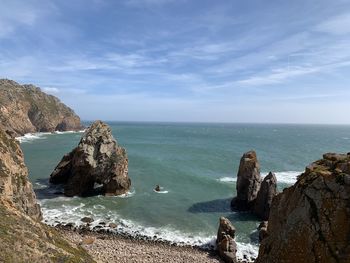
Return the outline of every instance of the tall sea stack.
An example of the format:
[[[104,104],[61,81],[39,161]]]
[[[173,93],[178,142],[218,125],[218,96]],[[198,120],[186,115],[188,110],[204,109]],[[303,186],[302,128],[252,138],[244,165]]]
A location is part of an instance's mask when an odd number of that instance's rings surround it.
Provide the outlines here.
[[[76,195],[83,196],[91,194],[94,190],[95,183],[101,185],[103,194],[108,195],[118,195],[125,194],[130,188],[131,182],[128,176],[128,160],[126,150],[117,144],[116,140],[113,138],[110,127],[101,121],[96,121],[89,127],[82,137],[78,146],[69,153],[65,155],[50,176],[50,182],[54,184],[64,184],[64,194],[67,196],[74,196]]]

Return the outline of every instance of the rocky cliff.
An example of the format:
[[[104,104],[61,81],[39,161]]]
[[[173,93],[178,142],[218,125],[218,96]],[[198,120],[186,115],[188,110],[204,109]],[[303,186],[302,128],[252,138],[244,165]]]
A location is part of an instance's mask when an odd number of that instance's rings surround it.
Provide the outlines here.
[[[82,129],[79,117],[68,107],[61,102],[56,97],[44,93],[39,88],[32,85],[20,85],[12,80],[0,79],[0,128],[13,136],[18,136],[34,132],[45,132],[73,130],[78,130]]]
[[[40,206],[37,203],[31,184],[28,179],[28,172],[23,160],[23,155],[18,143],[4,132],[0,128],[0,229],[0,262],[94,262],[84,249],[66,241],[57,231],[39,222],[41,218]]]
[[[118,145],[112,134],[108,125],[100,121],[96,121],[89,127],[81,139],[77,147],[64,156],[53,172],[50,177],[50,182],[54,184],[65,184],[64,195],[71,196],[77,195],[82,196],[91,194],[94,189],[95,184],[102,185],[102,192],[106,195],[118,195],[125,194],[130,188],[131,182],[128,176],[128,160],[126,150]]]
[[[315,162],[308,166],[303,174],[298,177],[297,183],[293,186],[286,189],[274,198],[271,205],[267,235],[261,243],[257,263],[268,262],[300,262],[341,263],[350,262],[350,154],[325,154],[322,159]]]
[[[35,195],[33,191],[32,186],[28,179],[28,172],[24,162],[23,154],[18,143],[8,136],[5,132],[0,129],[0,197],[3,202],[6,202],[16,207],[16,209],[27,215],[37,220],[41,219],[41,215],[40,206],[37,204]]]

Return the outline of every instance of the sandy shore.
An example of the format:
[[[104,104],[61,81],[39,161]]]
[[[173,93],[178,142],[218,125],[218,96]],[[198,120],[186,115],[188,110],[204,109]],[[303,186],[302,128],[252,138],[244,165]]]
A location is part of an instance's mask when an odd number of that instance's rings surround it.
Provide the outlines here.
[[[79,244],[87,250],[94,258],[98,262],[116,262],[120,263],[139,262],[151,263],[152,262],[185,262],[216,263],[221,262],[215,252],[211,252],[200,250],[196,248],[174,246],[169,244],[132,239],[126,238],[121,236],[102,233],[98,233],[89,231],[82,233],[75,231],[63,229],[58,230],[68,239],[76,244]]]

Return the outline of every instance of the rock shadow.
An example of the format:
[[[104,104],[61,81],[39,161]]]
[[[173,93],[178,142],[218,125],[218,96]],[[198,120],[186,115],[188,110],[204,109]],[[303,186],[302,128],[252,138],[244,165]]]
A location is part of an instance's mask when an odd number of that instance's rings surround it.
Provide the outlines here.
[[[233,198],[229,198],[225,199],[218,199],[210,201],[201,202],[193,204],[188,210],[189,212],[194,213],[224,213],[231,212],[231,206],[230,208],[231,199]]]

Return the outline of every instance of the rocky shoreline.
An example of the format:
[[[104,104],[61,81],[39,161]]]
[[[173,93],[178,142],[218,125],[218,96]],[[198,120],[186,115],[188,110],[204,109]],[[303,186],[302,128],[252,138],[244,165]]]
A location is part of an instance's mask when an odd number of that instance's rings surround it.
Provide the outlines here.
[[[60,226],[55,228],[71,242],[82,247],[87,250],[90,255],[98,262],[199,262],[208,263],[221,262],[215,250],[205,250],[198,247],[184,246],[179,246],[163,241],[155,241],[144,239],[141,237],[135,237],[128,235],[117,234],[105,231],[101,231],[81,230]]]

